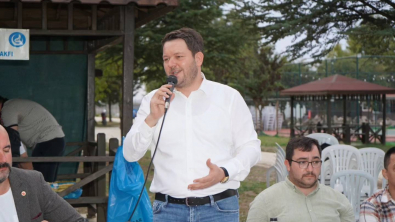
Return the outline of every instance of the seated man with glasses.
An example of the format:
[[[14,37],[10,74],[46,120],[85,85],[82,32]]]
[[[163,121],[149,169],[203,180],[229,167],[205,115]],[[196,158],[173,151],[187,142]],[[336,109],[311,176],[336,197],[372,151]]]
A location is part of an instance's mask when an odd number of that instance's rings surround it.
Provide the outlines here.
[[[266,189],[258,195],[250,205],[250,210],[248,215],[247,222],[263,221],[310,222],[336,222],[355,221],[353,209],[347,198],[344,195],[328,186],[323,185],[318,182],[318,178],[320,174],[322,161],[321,160],[321,150],[317,140],[306,137],[292,138],[286,148],[286,159],[284,163],[289,173],[288,177],[283,181],[276,184]]]

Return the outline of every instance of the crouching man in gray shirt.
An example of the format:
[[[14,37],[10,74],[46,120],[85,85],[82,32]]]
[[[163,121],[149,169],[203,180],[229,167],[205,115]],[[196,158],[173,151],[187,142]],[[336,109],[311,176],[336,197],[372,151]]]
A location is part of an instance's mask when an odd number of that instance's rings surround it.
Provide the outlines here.
[[[250,205],[250,210],[248,215],[247,222],[269,221],[290,222],[348,222],[355,221],[353,209],[347,198],[344,195],[328,186],[323,185],[318,182],[318,178],[320,174],[322,161],[321,160],[321,150],[317,141],[314,139],[306,137],[298,137],[290,140],[286,148],[286,158],[285,162],[289,175],[285,180],[270,187],[261,192]]]

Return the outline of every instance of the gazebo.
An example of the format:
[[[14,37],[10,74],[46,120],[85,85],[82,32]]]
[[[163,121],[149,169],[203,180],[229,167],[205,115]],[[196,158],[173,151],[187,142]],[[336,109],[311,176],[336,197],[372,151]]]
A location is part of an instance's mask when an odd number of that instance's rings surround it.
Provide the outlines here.
[[[290,104],[291,108],[291,137],[295,137],[295,132],[294,113],[293,108],[296,101],[321,101],[326,102],[327,106],[326,117],[327,115],[327,133],[332,134],[333,130],[332,123],[331,106],[331,102],[338,100],[343,100],[343,129],[347,128],[347,106],[347,101],[378,101],[381,103],[383,118],[381,129],[375,132],[374,131],[375,136],[379,136],[381,143],[385,145],[386,127],[386,94],[391,94],[395,93],[395,89],[390,88],[340,75],[337,74],[323,79],[311,82],[288,89],[282,90],[280,94],[283,96],[290,96],[291,100]],[[342,138],[349,142],[349,138],[344,138],[344,133]],[[364,138],[368,138],[370,136],[366,134]],[[381,136],[378,135],[381,130]]]

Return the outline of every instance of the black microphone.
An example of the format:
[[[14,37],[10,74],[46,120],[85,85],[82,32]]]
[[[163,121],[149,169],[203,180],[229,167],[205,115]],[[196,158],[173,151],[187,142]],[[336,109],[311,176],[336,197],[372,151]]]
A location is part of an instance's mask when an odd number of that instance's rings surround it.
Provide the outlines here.
[[[169,75],[171,76],[168,76],[167,80],[168,84],[172,85],[172,88],[171,86],[170,90],[172,93],[174,89],[177,84],[178,80],[177,79],[174,75]],[[166,98],[165,103],[165,109],[167,110],[170,104],[170,102],[171,96],[168,98]]]

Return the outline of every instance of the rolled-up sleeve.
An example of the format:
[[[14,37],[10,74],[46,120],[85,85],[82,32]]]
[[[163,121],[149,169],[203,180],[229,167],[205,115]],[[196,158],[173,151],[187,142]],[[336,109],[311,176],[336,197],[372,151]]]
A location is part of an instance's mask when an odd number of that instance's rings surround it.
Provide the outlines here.
[[[150,114],[150,101],[154,93],[155,92],[151,92],[143,98],[143,99],[131,130],[128,132],[124,140],[123,147],[123,154],[126,160],[130,162],[137,161],[144,156],[146,152],[150,147],[153,141],[153,134],[156,126],[152,127],[148,126],[145,121],[146,117]]]

